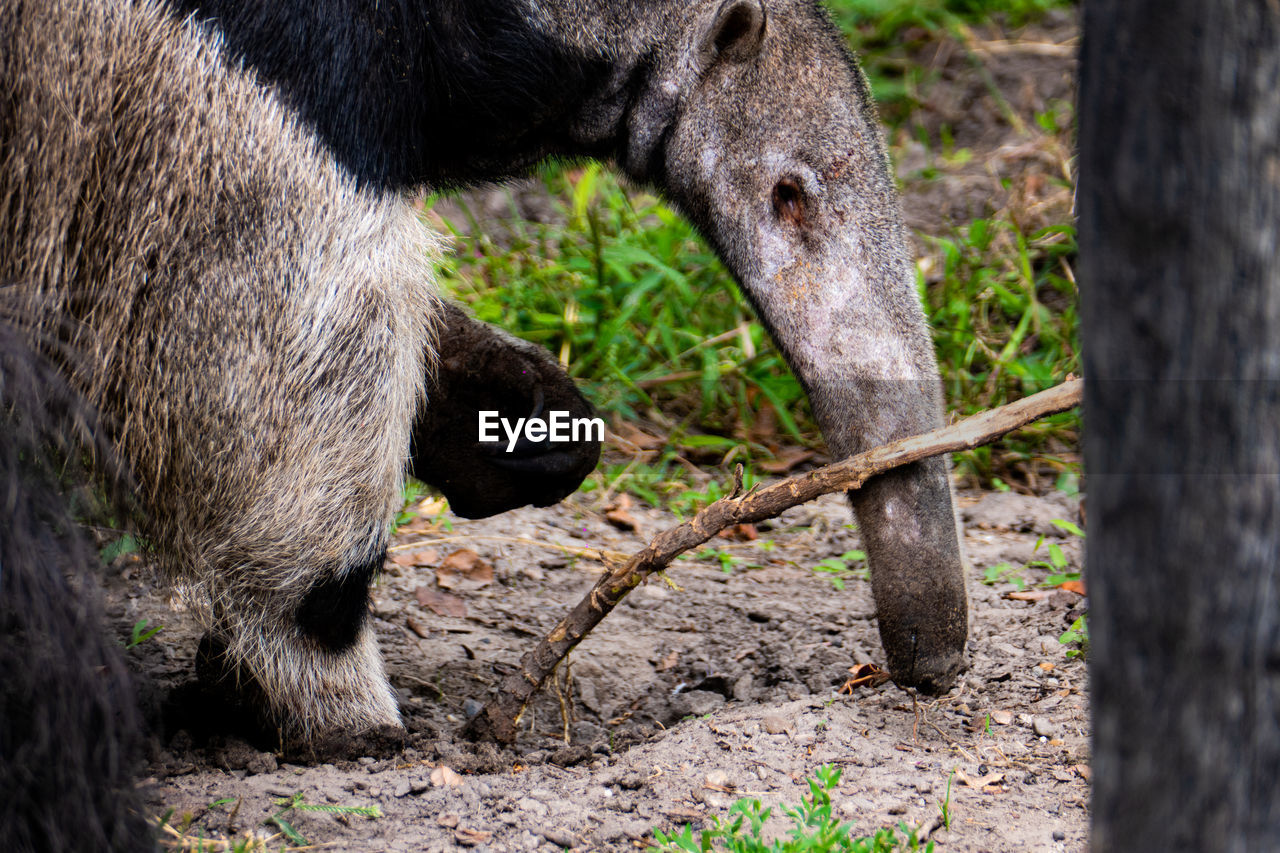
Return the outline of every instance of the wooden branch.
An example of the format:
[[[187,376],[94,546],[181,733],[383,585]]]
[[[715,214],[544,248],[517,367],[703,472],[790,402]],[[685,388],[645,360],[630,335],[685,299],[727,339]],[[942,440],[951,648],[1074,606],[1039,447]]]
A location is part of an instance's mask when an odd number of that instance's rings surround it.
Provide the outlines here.
[[[918,436],[901,439],[796,477],[788,478],[740,496],[740,474],[732,494],[711,503],[689,521],[664,531],[622,566],[602,576],[590,591],[554,629],[520,660],[519,670],[503,678],[498,694],[463,728],[464,735],[476,739],[492,738],[504,743],[514,743],[520,718],[528,701],[560,661],[633,589],[654,571],[666,567],[676,556],[709,540],[723,528],[763,520],[829,493],[858,489],[871,477],[897,467],[940,454],[971,449],[993,441],[1037,419],[1075,407],[1081,400],[1083,380],[1070,380],[1051,389]]]

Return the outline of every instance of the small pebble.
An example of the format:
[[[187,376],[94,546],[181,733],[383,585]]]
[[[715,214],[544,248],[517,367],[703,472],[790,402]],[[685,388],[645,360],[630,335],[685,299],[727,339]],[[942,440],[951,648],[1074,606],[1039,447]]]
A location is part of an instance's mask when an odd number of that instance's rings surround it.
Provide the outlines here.
[[[1066,833],[1060,830],[1055,830],[1052,834],[1053,840],[1060,842],[1066,840]]]
[[[276,771],[278,766],[274,755],[264,752],[256,755],[247,762],[246,769],[251,774],[259,774],[270,773]]]
[[[1046,718],[1039,716],[1034,716],[1032,723],[1032,729],[1037,736],[1048,738],[1054,736],[1057,731],[1057,727]]]
[[[762,725],[765,731],[770,734],[779,734],[787,732],[790,727],[785,719],[777,715],[769,714],[762,717]]]
[[[543,817],[547,815],[548,811],[547,806],[543,803],[530,797],[523,797],[517,801],[516,807],[522,811],[538,817]]]
[[[573,848],[577,843],[576,838],[569,832],[562,829],[549,827],[536,830],[541,836],[554,845],[563,848]]]

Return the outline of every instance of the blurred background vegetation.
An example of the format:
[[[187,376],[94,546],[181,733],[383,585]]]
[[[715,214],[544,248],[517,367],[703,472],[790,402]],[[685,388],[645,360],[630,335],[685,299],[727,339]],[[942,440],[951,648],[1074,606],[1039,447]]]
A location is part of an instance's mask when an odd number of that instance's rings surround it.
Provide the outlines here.
[[[605,166],[563,163],[514,188],[428,201],[429,216],[456,236],[444,283],[479,316],[556,352],[615,433],[602,468],[584,488],[626,491],[683,513],[718,495],[719,467],[742,461],[755,479],[825,459],[802,392],[721,264],[689,225],[646,189],[623,185]],[[879,101],[918,253],[919,286],[931,321],[950,411],[961,416],[1024,396],[1079,372],[1071,174],[1073,121],[1070,92],[1038,91],[1036,79],[1048,67],[1071,79],[1076,23],[1071,0],[828,0],[828,8],[863,63]],[[1075,490],[1079,478],[1078,415],[1069,412],[1013,436],[1001,445],[956,456],[957,473],[964,484],[1026,491]]]

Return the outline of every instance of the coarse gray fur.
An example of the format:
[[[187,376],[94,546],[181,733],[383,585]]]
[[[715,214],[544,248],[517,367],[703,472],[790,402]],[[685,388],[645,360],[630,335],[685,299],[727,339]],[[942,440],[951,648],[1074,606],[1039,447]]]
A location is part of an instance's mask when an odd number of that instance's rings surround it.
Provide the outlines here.
[[[0,0],[0,282],[12,283],[9,303],[21,305],[15,327],[60,369],[97,411],[129,470],[145,513],[141,529],[168,576],[184,590],[223,643],[236,674],[259,684],[269,717],[291,735],[399,724],[398,710],[371,631],[360,614],[350,642],[327,643],[304,630],[297,617],[309,594],[326,584],[368,586],[370,568],[380,565],[395,512],[437,310],[431,264],[437,243],[400,197],[358,189],[249,73],[229,71],[215,37],[148,0]]]

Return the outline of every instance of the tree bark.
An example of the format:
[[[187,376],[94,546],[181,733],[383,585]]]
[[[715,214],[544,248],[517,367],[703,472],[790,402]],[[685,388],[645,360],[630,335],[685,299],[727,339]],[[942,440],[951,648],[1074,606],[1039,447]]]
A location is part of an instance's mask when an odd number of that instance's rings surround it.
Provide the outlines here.
[[[1093,846],[1095,850],[1280,850],[1280,389],[1280,1],[1267,0],[1085,0],[1079,107],[1081,291],[1085,365],[1085,454],[1089,499],[1088,564],[1094,740]]]

